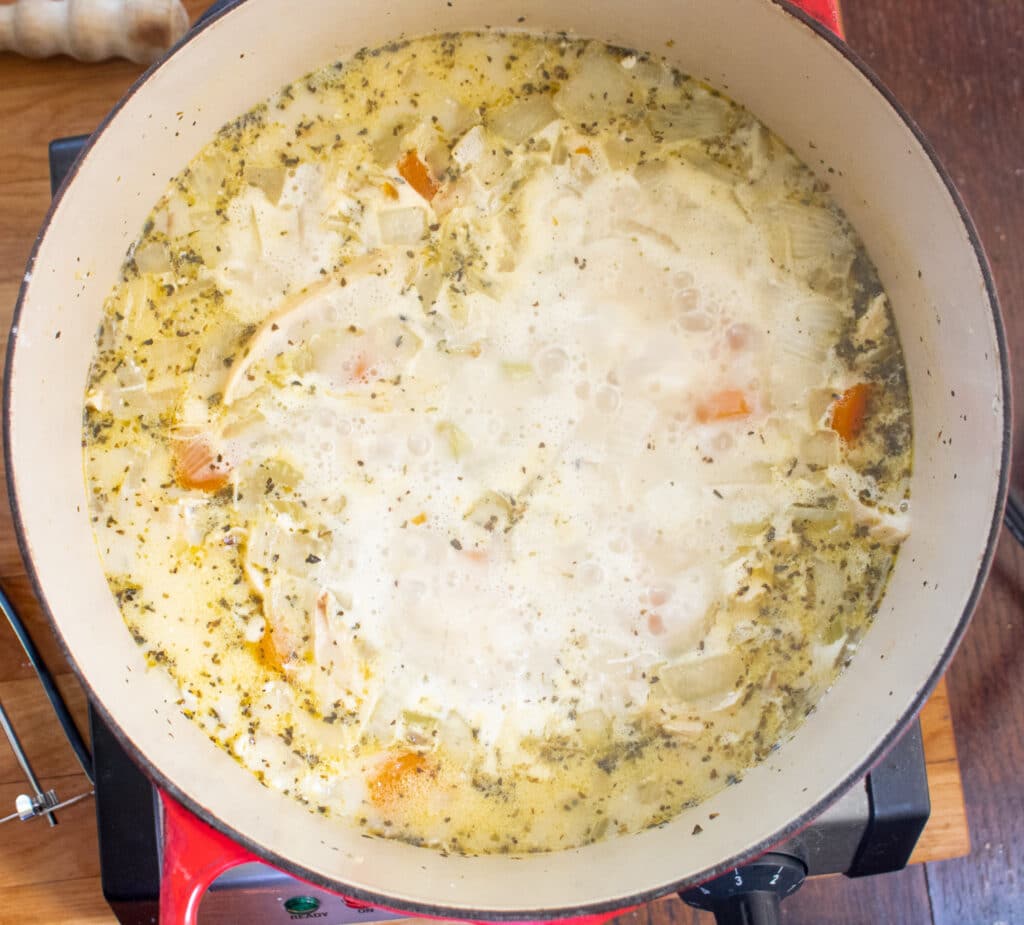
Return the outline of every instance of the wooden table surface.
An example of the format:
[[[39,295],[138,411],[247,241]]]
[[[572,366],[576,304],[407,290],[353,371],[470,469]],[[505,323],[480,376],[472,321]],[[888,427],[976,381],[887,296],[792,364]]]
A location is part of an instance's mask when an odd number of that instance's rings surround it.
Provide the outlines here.
[[[923,722],[935,812],[914,860],[924,861],[899,874],[854,881],[836,877],[813,880],[783,906],[786,924],[1008,925],[1021,920],[1024,860],[1024,794],[1019,769],[1024,761],[1024,623],[1021,619],[1024,554],[1004,536],[986,592],[947,680],[927,707]],[[1006,318],[1011,347],[1024,347],[1024,261],[1018,255],[1024,235],[1024,0],[980,0],[969,4],[950,0],[847,0],[844,9],[848,40],[880,74],[925,129],[966,197],[991,259]],[[90,132],[140,69],[123,61],[88,66],[62,58],[36,63],[0,53],[0,328],[4,342],[24,263],[49,201],[46,145],[52,137]],[[47,923],[113,922],[100,893],[92,804],[88,801],[61,813],[61,825],[51,831],[40,820],[0,828],[0,925],[32,918]],[[46,787],[54,786],[65,799],[87,786],[42,699],[28,664],[5,626],[0,628],[0,700],[12,715]],[[26,618],[74,711],[82,716],[85,699],[63,663],[31,594],[13,537],[6,501],[0,503],[0,581]],[[706,925],[709,919],[668,898],[622,918],[622,925]],[[24,788],[12,756],[0,742],[0,816]],[[968,850],[964,799],[974,848],[969,856],[949,861]],[[194,17],[210,0],[185,0]],[[953,718],[960,747],[960,766],[949,718]]]

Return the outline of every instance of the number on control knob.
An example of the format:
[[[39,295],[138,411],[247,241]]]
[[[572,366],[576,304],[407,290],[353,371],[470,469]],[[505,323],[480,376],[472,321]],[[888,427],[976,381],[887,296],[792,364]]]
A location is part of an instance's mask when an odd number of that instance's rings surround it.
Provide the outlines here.
[[[747,925],[775,925],[778,921],[779,902],[799,888],[806,876],[806,868],[800,860],[789,855],[767,854],[745,865],[736,868],[711,881],[681,893],[681,898],[692,907],[714,912],[718,925],[741,923]]]

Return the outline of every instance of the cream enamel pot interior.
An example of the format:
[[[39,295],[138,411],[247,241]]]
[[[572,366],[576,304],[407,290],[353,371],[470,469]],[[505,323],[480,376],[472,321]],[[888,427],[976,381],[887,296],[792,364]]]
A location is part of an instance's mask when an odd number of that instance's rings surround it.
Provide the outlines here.
[[[247,0],[206,23],[140,83],[98,133],[51,211],[25,277],[10,343],[6,388],[6,453],[22,548],[39,594],[75,668],[101,710],[151,775],[192,810],[257,853],[314,882],[391,907],[477,918],[541,918],[623,907],[720,872],[798,828],[865,770],[933,687],[965,627],[989,565],[1005,492],[1009,424],[1007,358],[991,281],[967,215],[928,147],[871,75],[825,30],[773,0],[642,0],[638,3],[596,0],[583,5],[562,0],[388,0],[374,4],[345,0]],[[176,709],[177,692],[161,671],[148,671],[105,583],[87,515],[80,440],[83,389],[102,305],[132,239],[167,182],[223,123],[314,66],[403,35],[486,26],[570,31],[661,54],[749,107],[824,176],[866,242],[892,299],[910,372],[916,436],[912,537],[904,545],[880,612],[851,666],[796,735],[739,783],[661,828],[576,850],[517,859],[448,857],[394,842],[368,839],[264,788]]]

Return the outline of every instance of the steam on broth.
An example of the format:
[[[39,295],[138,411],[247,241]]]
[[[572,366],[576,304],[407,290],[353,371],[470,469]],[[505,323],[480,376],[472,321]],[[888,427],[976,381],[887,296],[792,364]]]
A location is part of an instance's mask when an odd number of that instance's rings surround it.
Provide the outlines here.
[[[912,423],[903,359],[886,296],[861,242],[818,178],[750,112],[649,55],[563,36],[466,32],[395,43],[314,72],[224,127],[168,187],[130,251],[107,305],[84,401],[85,467],[99,552],[127,625],[149,660],[181,686],[180,708],[269,787],[369,832],[458,853],[558,850],[661,823],[737,779],[796,728],[850,658],[876,610],[907,525]]]

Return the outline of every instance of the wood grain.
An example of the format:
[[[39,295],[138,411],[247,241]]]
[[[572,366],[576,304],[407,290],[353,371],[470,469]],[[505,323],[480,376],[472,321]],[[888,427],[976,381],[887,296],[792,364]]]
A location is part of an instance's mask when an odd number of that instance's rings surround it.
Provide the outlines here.
[[[931,922],[927,882],[924,867],[914,866],[898,873],[852,880],[841,876],[812,879],[782,905],[782,925],[927,925]]]
[[[940,688],[923,717],[934,813],[915,860],[960,855],[969,848],[959,792],[966,798],[974,849],[965,859],[916,866],[900,874],[854,882],[840,877],[812,881],[783,907],[786,925],[894,923],[901,925],[977,925],[1019,921],[1024,863],[1024,794],[1018,769],[1024,765],[1024,624],[1019,613],[1024,594],[1024,556],[1011,542],[1004,542],[975,620],[951,671],[949,696]],[[1017,256],[1024,237],[1024,98],[1024,0],[989,2],[850,0],[843,5],[849,40],[881,74],[924,127],[964,193],[988,249],[1005,310],[1011,346],[1024,347],[1024,262]],[[3,342],[24,263],[49,201],[46,144],[52,137],[91,131],[140,70],[126,61],[87,65],[65,59],[33,62],[0,53],[0,164],[0,329]],[[96,874],[94,825],[89,803],[68,810],[54,831],[38,821],[4,829],[0,838],[0,925],[23,921],[26,905],[38,921],[57,923],[112,923]],[[46,781],[56,783],[63,797],[85,785],[55,727],[44,732],[45,705],[29,679],[32,673],[4,625],[0,629],[0,699],[9,706]],[[13,540],[9,510],[0,502],[0,581],[29,623],[48,662],[60,671],[61,657],[34,600]],[[707,925],[711,920],[669,897],[619,919],[625,925]],[[9,804],[20,783],[4,745],[0,744],[0,809]],[[187,0],[193,17],[205,7],[208,0]],[[960,747],[960,766],[948,715],[954,716]],[[70,692],[74,710],[82,711],[82,695]],[[73,680],[65,674],[59,683],[71,692]]]
[[[63,58],[33,62],[0,53],[0,153],[0,324],[3,350],[23,268],[49,202],[47,143],[54,137],[90,132],[142,69],[121,60],[90,65]],[[27,918],[54,925],[115,925],[115,920],[103,897],[99,876],[94,809],[90,800],[59,813],[60,824],[52,830],[41,820],[9,824],[0,831],[0,925],[21,925]],[[7,706],[44,785],[55,787],[62,799],[84,791],[87,785],[57,728],[28,664],[5,622],[0,620],[0,699]],[[31,592],[14,539],[9,509],[5,501],[0,504],[0,582],[25,619],[47,663],[58,672],[64,660]],[[25,789],[5,743],[0,743],[0,815],[12,810],[14,796]],[[71,676],[63,673],[57,680],[76,716],[81,720],[85,699]],[[193,17],[208,6],[208,0],[185,0]]]
[[[93,876],[50,883],[43,890],[37,885],[26,885],[4,888],[3,901],[0,905],[0,925],[23,925],[27,920],[50,925],[65,923],[76,925],[117,925],[117,921],[103,897],[99,876]]]
[[[29,756],[35,773],[40,777],[75,775],[81,771],[71,747],[60,733],[49,704],[39,684],[34,678],[0,682],[0,700],[8,714],[25,751]],[[73,675],[63,674],[55,678],[58,687],[83,734],[87,733],[86,697]],[[11,750],[7,748],[5,742],[0,742],[0,785],[24,782],[24,776]],[[0,802],[0,815],[6,815],[5,803]]]
[[[950,709],[947,683],[944,678],[922,711],[921,718],[922,734],[927,761],[927,776],[932,805],[931,815],[911,858],[911,864],[933,859],[950,859],[969,854],[971,846],[958,757]]]

